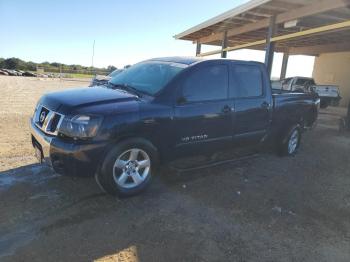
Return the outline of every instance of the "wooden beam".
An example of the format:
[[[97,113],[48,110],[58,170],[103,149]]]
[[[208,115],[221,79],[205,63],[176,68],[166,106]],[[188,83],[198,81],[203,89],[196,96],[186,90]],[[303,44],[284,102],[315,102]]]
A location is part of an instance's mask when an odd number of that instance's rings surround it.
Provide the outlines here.
[[[271,9],[288,10],[292,10],[294,9],[302,6],[306,4],[301,3],[299,3],[303,1],[296,1],[292,0],[291,2],[290,0],[284,1],[275,0],[268,2],[264,7]]]
[[[236,16],[231,18],[233,21],[236,20],[250,22],[254,23],[257,22],[257,19],[245,17],[243,16]]]
[[[350,51],[350,42],[345,43],[327,44],[323,45],[319,45],[303,47],[293,47],[289,48],[289,50],[290,54],[294,54],[295,55],[299,54],[308,55],[318,55],[323,53],[327,53],[340,52]]]
[[[277,36],[270,39],[271,42],[276,42],[284,40],[294,39],[302,36],[306,36],[314,34],[319,34],[325,32],[337,30],[342,30],[346,29],[350,27],[350,20],[347,21],[338,23],[319,27],[306,30],[289,34]],[[262,39],[264,40],[261,40],[245,44],[225,48],[224,51],[229,51],[252,47],[261,45],[266,44],[266,39]],[[200,54],[200,56],[205,56],[210,55],[217,54],[221,53],[222,49],[218,50],[216,50],[209,52]]]
[[[263,17],[267,18],[271,16],[271,14],[267,14],[258,12],[248,11],[247,14],[259,17]]]
[[[224,49],[226,51],[230,51],[242,49],[256,46],[264,44],[266,44],[266,39],[262,40],[261,40],[245,44],[239,45],[233,47],[229,47]],[[216,50],[204,53],[202,53],[198,56],[204,57],[202,56],[207,56],[216,54],[220,54],[222,52],[221,48],[220,50]]]
[[[326,14],[317,14],[316,16],[317,18],[326,19],[338,21],[346,21],[347,19],[348,18],[344,18],[337,16]]]
[[[290,39],[308,35],[322,33],[328,31],[338,30],[342,30],[346,28],[350,27],[350,20],[349,20],[347,21],[346,21],[334,24],[323,26],[306,30],[289,34],[285,35],[277,36],[272,38],[271,41],[277,42],[278,41]]]
[[[350,0],[319,0],[314,3],[280,14],[276,16],[276,22],[277,24],[285,22],[299,18],[316,14],[339,8],[346,6],[350,4]],[[248,32],[264,28],[269,26],[270,19],[266,18],[259,21],[255,23],[250,23],[246,25],[233,29],[227,31],[227,37],[230,37]],[[218,32],[220,33],[215,33],[209,36],[201,38],[198,41],[201,43],[206,43],[222,39],[223,37],[223,32]]]

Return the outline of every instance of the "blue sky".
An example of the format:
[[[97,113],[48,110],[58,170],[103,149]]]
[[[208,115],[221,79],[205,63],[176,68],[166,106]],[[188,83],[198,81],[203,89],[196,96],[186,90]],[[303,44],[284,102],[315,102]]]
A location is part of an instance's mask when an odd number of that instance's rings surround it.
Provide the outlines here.
[[[178,55],[194,55],[195,47],[191,42],[174,40],[172,36],[247,1],[245,0],[223,0],[211,1],[189,0],[163,1],[159,0],[146,1],[138,0],[102,0],[98,1],[82,0],[62,0],[58,1],[38,0],[0,0],[0,17],[2,36],[0,43],[0,57],[17,57],[27,61],[41,62],[46,61],[73,64],[91,65],[92,43],[96,40],[94,65],[100,67],[111,65],[119,67],[152,57]],[[230,53],[228,57],[261,61],[262,52],[240,51]],[[305,57],[304,62],[309,59]],[[277,65],[275,71],[278,72]]]

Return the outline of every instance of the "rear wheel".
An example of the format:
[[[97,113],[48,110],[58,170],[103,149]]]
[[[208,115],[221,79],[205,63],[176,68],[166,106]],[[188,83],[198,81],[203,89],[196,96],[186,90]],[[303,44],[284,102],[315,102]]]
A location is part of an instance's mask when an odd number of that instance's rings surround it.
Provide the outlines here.
[[[295,125],[286,132],[286,135],[283,137],[282,138],[280,146],[280,151],[281,155],[288,156],[295,155],[300,145],[301,137],[301,129],[299,125]]]
[[[130,196],[138,194],[147,187],[150,183],[156,162],[156,149],[149,143],[141,139],[133,139],[121,143],[115,146],[107,155],[98,174],[96,176],[96,180],[103,190],[110,194],[122,196]]]
[[[330,103],[328,100],[321,100],[320,104],[320,108],[324,109],[328,107]]]

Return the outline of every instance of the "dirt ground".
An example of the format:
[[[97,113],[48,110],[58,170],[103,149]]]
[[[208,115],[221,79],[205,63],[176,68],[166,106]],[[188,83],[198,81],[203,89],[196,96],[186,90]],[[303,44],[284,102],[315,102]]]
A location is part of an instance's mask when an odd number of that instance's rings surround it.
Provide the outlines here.
[[[75,178],[60,176],[43,166],[36,164],[29,138],[28,119],[38,98],[45,92],[78,86],[85,86],[89,83],[52,80],[41,81],[36,79],[4,76],[0,78],[0,261],[225,261],[350,261],[350,135],[338,133],[338,118],[345,113],[345,109],[331,108],[321,111],[319,123],[315,130],[305,133],[299,153],[295,157],[281,158],[271,153],[261,153],[256,157],[191,172],[177,172],[166,169],[155,179],[149,190],[138,196],[122,200],[103,194],[91,178]]]

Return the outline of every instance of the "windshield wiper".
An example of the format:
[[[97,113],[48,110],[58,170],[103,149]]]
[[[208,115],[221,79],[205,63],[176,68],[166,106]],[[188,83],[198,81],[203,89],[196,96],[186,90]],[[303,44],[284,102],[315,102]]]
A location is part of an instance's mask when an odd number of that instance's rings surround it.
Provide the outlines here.
[[[115,88],[127,91],[127,92],[137,95],[138,97],[142,97],[142,93],[134,87],[127,84],[115,84],[111,82],[108,83],[108,84]]]

